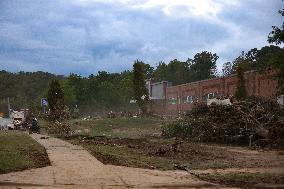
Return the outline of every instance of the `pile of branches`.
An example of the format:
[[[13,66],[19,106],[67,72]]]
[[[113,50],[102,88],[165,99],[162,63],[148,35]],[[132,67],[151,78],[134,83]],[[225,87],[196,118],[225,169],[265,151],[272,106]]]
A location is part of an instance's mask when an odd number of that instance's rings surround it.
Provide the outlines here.
[[[71,133],[71,127],[68,121],[69,117],[70,119],[70,114],[69,110],[67,106],[63,106],[65,107],[61,109],[59,108],[54,109],[46,118],[48,122],[48,124],[46,130],[48,134],[52,134],[57,136],[59,137],[66,138],[70,137]]]
[[[229,143],[248,144],[252,144],[261,141],[265,141],[265,143],[274,143],[279,144],[282,136],[283,139],[283,125],[280,121],[280,112],[282,111],[278,104],[272,101],[257,97],[251,97],[244,101],[236,102],[231,105],[214,105],[208,106],[205,104],[196,104],[192,110],[179,120],[163,126],[163,135],[170,137],[177,137],[207,142]]]
[[[48,134],[53,134],[58,136],[62,138],[68,138],[71,134],[71,128],[70,124],[66,121],[65,122],[57,121],[53,121],[55,122],[51,122],[48,124],[47,131]]]

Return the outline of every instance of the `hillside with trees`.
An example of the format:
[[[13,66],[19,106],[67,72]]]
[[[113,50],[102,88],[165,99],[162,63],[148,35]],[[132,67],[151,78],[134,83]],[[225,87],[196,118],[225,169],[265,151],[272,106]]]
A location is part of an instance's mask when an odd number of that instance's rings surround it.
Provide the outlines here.
[[[27,108],[32,101],[38,101],[44,95],[47,90],[48,83],[50,79],[54,78],[63,79],[63,76],[58,76],[50,73],[38,71],[39,72],[24,72],[12,73],[2,70],[0,73],[0,112],[7,112],[7,102],[8,96],[13,109],[17,109],[22,108]]]

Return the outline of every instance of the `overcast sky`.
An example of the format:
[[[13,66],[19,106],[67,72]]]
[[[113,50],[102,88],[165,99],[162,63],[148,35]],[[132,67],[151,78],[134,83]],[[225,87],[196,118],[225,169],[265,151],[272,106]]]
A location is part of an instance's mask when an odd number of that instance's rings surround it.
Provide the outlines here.
[[[267,37],[272,25],[281,25],[283,18],[277,12],[284,4],[281,0],[0,0],[0,69],[14,72],[23,71],[45,71],[58,74],[78,73],[85,76],[103,70],[110,72],[120,72],[126,69],[132,69],[133,61],[138,59],[155,66],[160,61],[168,62],[173,59],[185,60],[204,50],[214,52],[219,56],[218,67],[227,61],[231,61],[241,53],[255,47],[259,48],[268,44]]]

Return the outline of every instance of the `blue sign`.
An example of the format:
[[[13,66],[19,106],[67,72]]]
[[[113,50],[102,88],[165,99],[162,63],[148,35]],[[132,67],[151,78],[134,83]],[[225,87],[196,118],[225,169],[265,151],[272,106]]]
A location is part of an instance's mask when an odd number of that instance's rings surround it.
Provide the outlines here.
[[[46,98],[42,98],[41,101],[41,106],[48,106],[48,102]]]

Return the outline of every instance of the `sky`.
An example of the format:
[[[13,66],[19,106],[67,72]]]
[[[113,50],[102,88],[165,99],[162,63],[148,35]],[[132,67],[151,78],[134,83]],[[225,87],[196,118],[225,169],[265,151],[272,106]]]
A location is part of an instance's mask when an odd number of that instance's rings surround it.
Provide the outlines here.
[[[284,19],[278,14],[278,10],[283,8],[284,3],[280,0],[0,0],[0,70],[6,70],[11,72],[26,71],[42,71],[65,75],[75,73],[85,76],[95,74],[99,71],[118,72],[132,69],[133,62],[138,59],[155,67],[161,61],[168,62],[174,59],[184,61],[189,58],[193,58],[195,54],[204,51],[209,51],[219,56],[217,65],[220,70],[224,62],[231,61],[243,51],[247,51],[253,48],[260,48],[268,44],[267,37],[273,25],[280,26]]]

